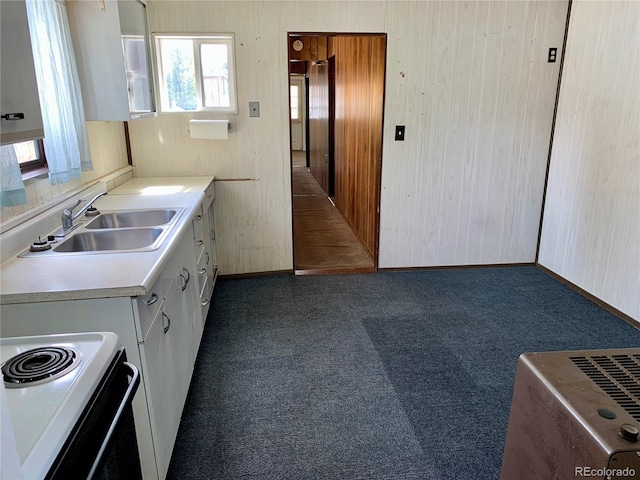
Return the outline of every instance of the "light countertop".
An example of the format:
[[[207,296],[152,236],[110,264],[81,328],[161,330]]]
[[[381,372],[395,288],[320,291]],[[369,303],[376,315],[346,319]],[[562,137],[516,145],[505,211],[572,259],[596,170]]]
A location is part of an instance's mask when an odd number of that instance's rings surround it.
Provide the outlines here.
[[[190,228],[192,218],[205,196],[205,191],[214,177],[186,177],[168,178],[136,178],[118,187],[96,201],[93,205],[103,211],[178,207],[184,210],[159,248],[154,251],[122,253],[87,253],[51,255],[25,258],[14,256],[0,266],[0,303],[9,304],[146,295],[186,230]],[[168,190],[160,193],[161,187],[176,186],[171,194]]]
[[[190,193],[192,192],[201,193],[205,191],[213,180],[213,177],[201,176],[193,177],[146,177],[134,178],[119,186],[109,192],[110,195],[115,194],[119,195],[126,194],[138,194],[146,196],[167,195],[178,193]]]

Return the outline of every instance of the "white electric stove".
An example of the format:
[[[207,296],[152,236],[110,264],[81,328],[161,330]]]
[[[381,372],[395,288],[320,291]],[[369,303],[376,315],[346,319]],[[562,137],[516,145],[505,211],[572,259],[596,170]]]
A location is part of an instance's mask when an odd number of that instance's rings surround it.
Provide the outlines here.
[[[6,397],[3,395],[3,413],[8,414],[12,425],[16,451],[23,477],[27,479],[45,478],[58,458],[61,451],[68,442],[98,388],[103,382],[121,347],[116,333],[96,332],[25,337],[0,338],[0,361]]]

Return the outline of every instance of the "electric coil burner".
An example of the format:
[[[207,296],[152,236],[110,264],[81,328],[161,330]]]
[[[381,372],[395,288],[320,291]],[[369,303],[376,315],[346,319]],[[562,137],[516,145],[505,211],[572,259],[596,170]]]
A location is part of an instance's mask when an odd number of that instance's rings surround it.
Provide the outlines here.
[[[50,480],[114,478],[127,479],[141,478],[141,473],[131,404],[140,380],[136,367],[126,361],[126,353],[115,332],[88,332],[52,335],[0,338],[0,362],[3,379],[1,383],[2,442],[0,442],[0,456],[3,468],[0,477]],[[13,476],[4,476],[9,458]]]
[[[9,388],[16,388],[29,385],[35,385],[51,381],[65,375],[78,366],[81,358],[81,354],[68,347],[49,346],[25,351],[7,360],[1,369],[5,386]]]

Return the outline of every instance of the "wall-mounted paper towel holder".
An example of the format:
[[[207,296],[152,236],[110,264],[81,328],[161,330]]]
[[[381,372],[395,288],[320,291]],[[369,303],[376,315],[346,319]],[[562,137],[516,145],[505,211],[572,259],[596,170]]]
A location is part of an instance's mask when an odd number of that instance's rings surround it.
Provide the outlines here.
[[[230,128],[230,124],[229,120],[196,120],[192,119],[189,122],[190,137],[196,139],[227,140],[228,138],[228,132]]]

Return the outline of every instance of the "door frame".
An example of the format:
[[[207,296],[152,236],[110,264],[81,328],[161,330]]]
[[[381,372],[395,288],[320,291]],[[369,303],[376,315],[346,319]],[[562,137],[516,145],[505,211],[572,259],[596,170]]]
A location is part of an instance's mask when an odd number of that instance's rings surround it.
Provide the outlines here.
[[[384,134],[385,101],[386,89],[386,73],[387,45],[388,35],[384,32],[320,32],[290,31],[287,34],[288,50],[288,74],[292,73],[291,65],[303,58],[299,56],[291,56],[296,54],[292,47],[292,37],[310,37],[311,39],[321,37],[380,37],[384,38],[383,51],[383,67],[381,79],[382,83],[381,100],[380,147],[379,155],[377,159],[377,174],[375,180],[376,204],[371,214],[374,220],[373,257],[374,271],[378,270],[379,251],[380,217],[382,166],[382,158]],[[331,166],[331,197],[335,192],[336,181],[335,174],[335,123],[336,119],[335,92],[335,62],[332,66],[331,79],[332,90],[330,94],[331,99],[330,103],[331,111],[329,116],[331,121],[330,130],[331,144],[329,150],[331,154],[329,159]],[[305,100],[307,104],[305,109],[306,121],[305,131],[306,155],[306,166],[310,167],[309,116],[309,79],[305,74]],[[291,208],[293,214],[293,190],[291,196]],[[356,238],[365,246],[357,233]],[[293,177],[292,165],[290,162],[290,172]],[[292,238],[294,233],[292,214]],[[293,237],[292,244],[296,245]],[[313,59],[309,58],[305,60],[311,61]],[[287,100],[289,104],[289,94]]]

